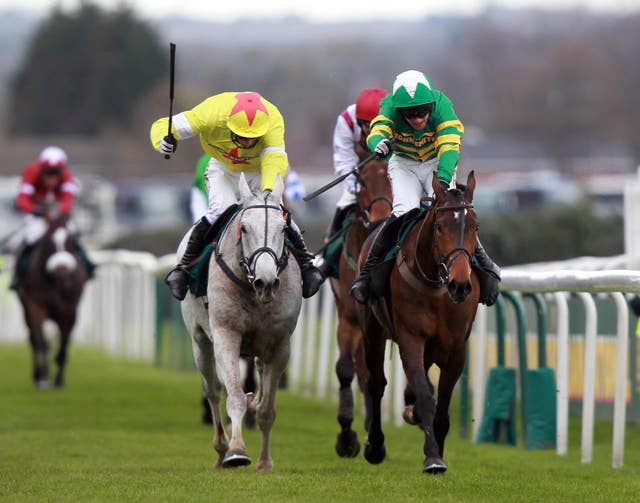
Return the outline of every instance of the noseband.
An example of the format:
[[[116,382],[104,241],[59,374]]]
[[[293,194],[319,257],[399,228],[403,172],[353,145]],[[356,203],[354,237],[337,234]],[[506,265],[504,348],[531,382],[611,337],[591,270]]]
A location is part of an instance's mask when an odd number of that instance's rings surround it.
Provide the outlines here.
[[[371,225],[373,223],[370,218],[370,212],[375,203],[379,201],[383,201],[387,203],[392,210],[393,208],[393,204],[392,200],[388,197],[384,195],[380,195],[374,197],[368,206],[364,207],[361,203],[358,197],[358,204],[361,211],[362,215],[358,217],[365,229],[368,229]],[[358,196],[360,193],[365,184],[360,175],[360,172],[357,172],[356,175],[359,186],[360,184],[360,188],[358,191]]]
[[[439,257],[438,270],[439,283],[443,285],[447,284],[449,280],[449,269],[458,257],[462,255],[466,256],[470,264],[472,259],[470,252],[463,246],[465,228],[466,210],[473,208],[472,204],[465,203],[457,206],[437,207],[435,209],[436,213],[447,211],[456,211],[461,210],[461,216],[459,240],[458,246],[445,255],[441,253],[436,236],[436,231],[437,225],[434,220],[433,233],[433,245],[437,252]]]
[[[239,264],[245,271],[249,283],[252,287],[256,277],[255,268],[258,257],[266,253],[272,257],[277,267],[277,276],[287,266],[286,246],[284,245],[280,258],[272,248],[268,246],[267,240],[268,234],[268,210],[273,209],[281,211],[282,207],[274,205],[267,204],[265,196],[265,203],[258,205],[251,205],[243,208],[238,219],[237,243],[239,247]],[[246,259],[241,237],[241,232],[242,218],[245,212],[251,209],[264,209],[265,215],[264,244],[258,248]]]

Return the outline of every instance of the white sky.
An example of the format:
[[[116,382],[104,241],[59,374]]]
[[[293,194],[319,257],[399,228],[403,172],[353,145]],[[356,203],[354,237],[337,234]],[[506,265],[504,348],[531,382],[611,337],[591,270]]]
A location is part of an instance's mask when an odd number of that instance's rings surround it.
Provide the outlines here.
[[[565,9],[580,8],[598,12],[617,13],[622,14],[634,11],[640,11],[640,0],[402,0],[396,3],[388,0],[328,1],[298,0],[129,0],[125,2],[132,6],[137,14],[144,18],[155,18],[173,14],[181,16],[202,18],[221,21],[250,17],[255,18],[274,18],[291,15],[296,15],[313,21],[328,22],[343,20],[419,19],[429,14],[452,14],[456,13],[473,14],[480,12],[491,6],[530,7],[549,9]],[[65,8],[75,8],[80,4],[80,0],[0,0],[0,9],[7,8],[38,10],[45,12],[55,5],[61,5]],[[89,0],[108,9],[116,6],[121,0]]]

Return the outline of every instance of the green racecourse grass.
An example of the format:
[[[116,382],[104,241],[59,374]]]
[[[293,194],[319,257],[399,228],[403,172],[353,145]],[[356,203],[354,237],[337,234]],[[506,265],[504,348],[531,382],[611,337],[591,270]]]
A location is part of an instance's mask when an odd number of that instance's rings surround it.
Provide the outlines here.
[[[281,390],[277,398],[278,414],[272,437],[273,473],[257,474],[254,466],[230,470],[213,470],[212,431],[200,423],[199,377],[195,374],[162,370],[140,363],[113,359],[83,348],[72,347],[65,390],[35,391],[30,381],[30,355],[25,341],[24,346],[0,346],[0,502],[132,502],[147,501],[210,502],[295,501],[306,502],[491,501],[598,501],[605,502],[640,501],[640,432],[637,426],[628,426],[626,436],[625,467],[617,470],[611,469],[611,424],[597,422],[593,464],[582,466],[579,460],[579,422],[571,422],[570,455],[560,458],[552,451],[526,451],[520,446],[475,445],[458,437],[457,411],[453,411],[452,426],[444,458],[450,468],[444,476],[422,475],[422,434],[417,428],[385,426],[388,459],[378,466],[369,465],[361,455],[355,459],[339,459],[333,450],[337,429],[335,405],[298,397]],[[259,433],[244,431],[249,454],[255,462],[259,447]],[[357,417],[359,434],[363,418]]]

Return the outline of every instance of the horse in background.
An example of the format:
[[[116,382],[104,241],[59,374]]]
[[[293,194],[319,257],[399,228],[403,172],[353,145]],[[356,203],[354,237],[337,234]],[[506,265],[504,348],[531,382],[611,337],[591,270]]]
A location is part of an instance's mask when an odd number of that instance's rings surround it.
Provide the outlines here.
[[[468,176],[466,187],[444,190],[435,175],[432,183],[435,199],[422,220],[409,231],[406,239],[400,245],[389,280],[389,288],[386,297],[379,297],[361,310],[365,333],[364,339],[366,362],[370,375],[368,387],[372,402],[372,414],[364,455],[368,462],[375,464],[382,462],[386,454],[381,423],[381,401],[386,383],[384,372],[384,358],[386,338],[390,336],[398,346],[408,384],[405,396],[410,402],[404,416],[409,423],[420,425],[424,433],[424,454],[423,471],[430,474],[443,473],[447,468],[443,460],[445,439],[449,429],[449,408],[452,392],[465,364],[466,344],[476,315],[480,291],[479,283],[471,262],[476,246],[478,219],[472,204],[476,182],[473,171]],[[440,368],[436,406],[433,386],[428,377],[428,370],[434,363]],[[367,245],[360,256],[360,263],[365,262]],[[384,317],[385,307],[390,316]]]
[[[50,386],[50,372],[48,358],[49,344],[45,338],[44,323],[48,319],[57,324],[59,335],[59,346],[55,359],[57,370],[53,383],[55,387],[64,387],[68,347],[77,316],[77,310],[85,284],[89,277],[87,266],[80,253],[76,239],[65,226],[66,222],[62,219],[48,218],[48,229],[36,244],[31,252],[24,280],[24,286],[17,291],[23,309],[25,321],[29,331],[29,337],[33,358],[33,381],[38,388],[46,388]]]
[[[361,449],[357,433],[352,430],[354,411],[354,398],[351,386],[354,376],[357,376],[359,388],[363,393],[365,404],[365,430],[370,422],[370,401],[366,386],[368,374],[364,358],[363,333],[359,323],[357,303],[349,294],[350,288],[356,277],[358,257],[367,236],[390,216],[393,204],[391,187],[387,174],[387,161],[375,159],[365,164],[357,175],[360,188],[357,194],[357,202],[350,217],[353,223],[345,234],[339,265],[339,278],[331,278],[330,282],[337,308],[338,322],[336,335],[339,354],[335,369],[340,385],[339,393],[338,420],[341,430],[337,437],[335,448],[338,455],[342,457],[356,457]],[[370,154],[360,147],[356,150],[361,161]]]
[[[213,413],[214,423],[214,448],[218,455],[215,468],[243,466],[251,464],[242,435],[242,419],[248,409],[255,410],[257,423],[261,431],[261,449],[257,465],[257,471],[270,471],[273,467],[270,451],[270,437],[275,417],[275,395],[279,380],[289,360],[290,338],[296,325],[302,302],[301,277],[296,260],[290,260],[284,234],[287,221],[281,202],[284,185],[279,175],[273,190],[254,194],[241,174],[239,187],[241,210],[233,216],[223,233],[210,260],[207,287],[208,309],[202,297],[195,297],[189,292],[181,305],[184,321],[191,335],[195,363],[201,374],[204,392]],[[251,396],[245,395],[239,367],[240,357],[255,356],[259,377],[257,393]],[[231,439],[227,437],[220,410],[220,403],[223,385],[227,393],[227,413],[231,419]],[[187,235],[178,250],[179,254],[183,252],[187,242]]]

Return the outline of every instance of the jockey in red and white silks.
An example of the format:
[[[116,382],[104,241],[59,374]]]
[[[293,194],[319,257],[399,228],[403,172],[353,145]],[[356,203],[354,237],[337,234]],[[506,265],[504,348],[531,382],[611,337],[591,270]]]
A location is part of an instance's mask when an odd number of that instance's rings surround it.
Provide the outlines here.
[[[16,202],[16,207],[26,214],[25,219],[25,226],[23,230],[24,242],[28,245],[32,245],[46,232],[47,226],[44,212],[46,207],[58,202],[55,210],[59,216],[68,216],[71,211],[77,190],[73,175],[67,164],[67,156],[61,148],[55,146],[51,146],[44,149],[41,153],[38,160],[28,165],[23,171],[19,191]],[[71,226],[70,220],[67,220],[67,227]]]

